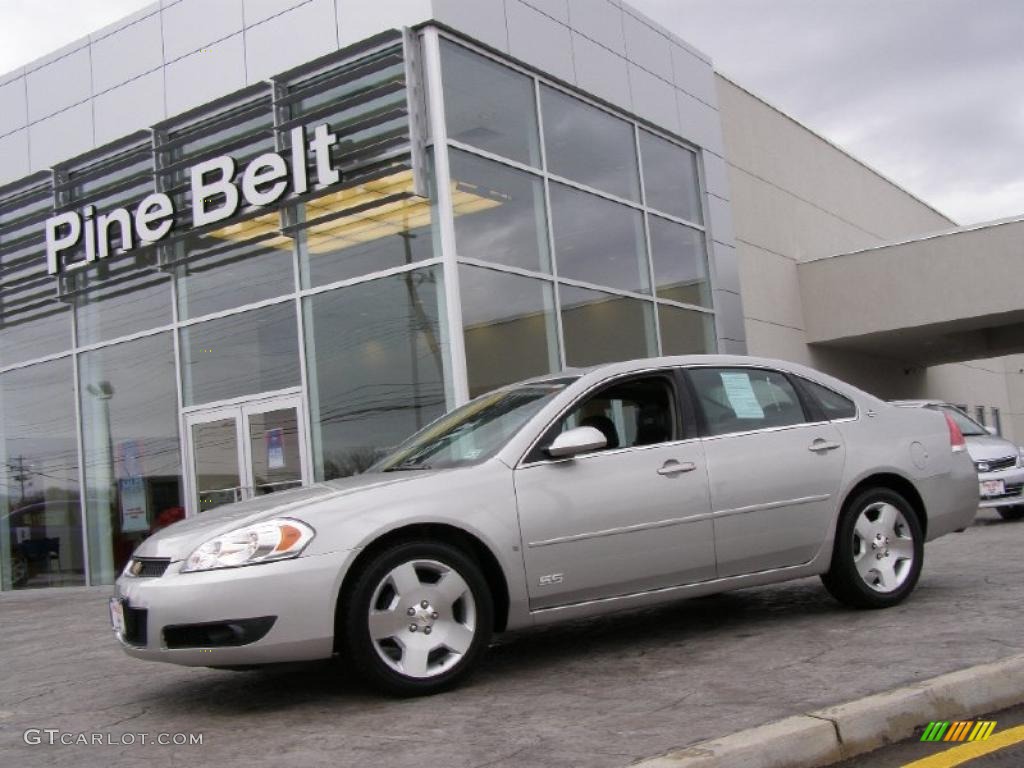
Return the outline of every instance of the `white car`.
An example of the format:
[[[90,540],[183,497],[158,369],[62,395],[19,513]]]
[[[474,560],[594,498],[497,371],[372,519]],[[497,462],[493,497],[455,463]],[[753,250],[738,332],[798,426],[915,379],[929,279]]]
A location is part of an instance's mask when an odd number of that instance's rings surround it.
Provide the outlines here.
[[[935,400],[903,400],[892,403],[904,407],[916,407],[932,409],[949,415],[957,425],[965,439],[968,451],[977,468],[979,483],[980,507],[995,509],[1004,520],[1018,520],[1024,518],[1024,449],[995,434],[994,428],[985,427],[951,404]]]

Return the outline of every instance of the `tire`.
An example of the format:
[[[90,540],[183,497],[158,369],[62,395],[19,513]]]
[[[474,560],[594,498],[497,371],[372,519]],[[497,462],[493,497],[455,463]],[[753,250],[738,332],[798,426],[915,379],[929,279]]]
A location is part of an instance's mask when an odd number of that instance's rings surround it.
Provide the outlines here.
[[[493,630],[493,600],[485,578],[475,559],[450,544],[428,541],[400,543],[376,555],[359,573],[343,607],[342,631],[343,663],[347,663],[374,688],[398,696],[430,695],[453,687],[468,678],[486,649]]]
[[[1014,521],[1024,519],[1024,506],[1015,506],[1011,507],[997,508],[997,511],[1001,518],[1006,521]]]
[[[820,577],[829,593],[841,602],[854,608],[869,609],[886,608],[900,603],[912,592],[919,578],[924,557],[923,530],[916,512],[901,494],[886,488],[872,488],[860,493],[845,505],[838,524],[830,569]]]

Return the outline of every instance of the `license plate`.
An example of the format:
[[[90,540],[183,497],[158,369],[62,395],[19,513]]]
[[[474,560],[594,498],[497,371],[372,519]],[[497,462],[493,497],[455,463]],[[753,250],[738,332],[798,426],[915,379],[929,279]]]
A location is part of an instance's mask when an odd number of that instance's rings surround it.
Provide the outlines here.
[[[989,480],[980,482],[980,495],[983,497],[987,497],[1000,496],[1005,494],[1004,480]]]
[[[124,608],[122,599],[118,598],[110,598],[109,605],[111,624],[115,632],[120,635],[123,635],[125,631]]]

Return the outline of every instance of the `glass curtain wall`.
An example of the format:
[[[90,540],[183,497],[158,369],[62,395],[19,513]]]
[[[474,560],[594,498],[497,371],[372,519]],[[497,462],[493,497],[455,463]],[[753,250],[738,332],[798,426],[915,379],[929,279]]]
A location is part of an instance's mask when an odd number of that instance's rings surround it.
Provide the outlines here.
[[[454,191],[454,228],[469,389],[471,396],[522,378],[561,369],[645,356],[709,352],[716,348],[697,153],[692,149],[445,37],[441,39],[441,70],[451,183]],[[457,193],[472,193],[478,205],[460,208]]]

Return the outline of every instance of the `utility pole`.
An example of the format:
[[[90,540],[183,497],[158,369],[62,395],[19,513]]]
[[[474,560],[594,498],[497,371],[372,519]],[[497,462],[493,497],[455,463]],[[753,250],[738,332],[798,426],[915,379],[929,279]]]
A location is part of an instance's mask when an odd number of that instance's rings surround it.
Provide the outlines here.
[[[25,483],[29,480],[29,475],[25,468],[25,463],[24,456],[20,455],[8,463],[8,470],[11,474],[13,480],[19,483],[20,491],[20,500],[24,503],[25,497]]]

